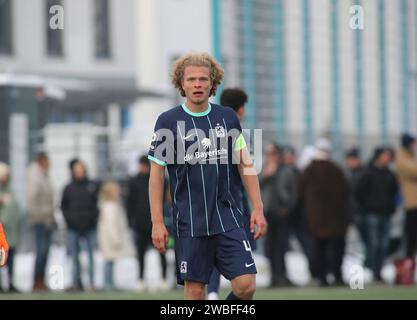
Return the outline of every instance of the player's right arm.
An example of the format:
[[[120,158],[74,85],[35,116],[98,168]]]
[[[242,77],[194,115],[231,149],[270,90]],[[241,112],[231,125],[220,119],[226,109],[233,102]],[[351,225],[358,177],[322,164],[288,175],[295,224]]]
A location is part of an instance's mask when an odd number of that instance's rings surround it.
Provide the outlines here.
[[[151,168],[149,184],[149,194],[151,214],[152,226],[152,239],[154,247],[160,252],[164,254],[166,250],[169,238],[169,234],[164,223],[163,218],[163,207],[164,185],[164,177],[165,167],[156,163],[151,160]]]

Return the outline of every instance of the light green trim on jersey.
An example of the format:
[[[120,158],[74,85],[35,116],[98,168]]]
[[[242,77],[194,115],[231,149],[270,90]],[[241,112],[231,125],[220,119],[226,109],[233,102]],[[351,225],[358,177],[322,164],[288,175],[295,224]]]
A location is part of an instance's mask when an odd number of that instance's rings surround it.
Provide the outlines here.
[[[246,147],[247,145],[245,140],[242,134],[240,134],[238,138],[236,140],[234,144],[234,149],[235,151],[239,151]]]
[[[148,155],[148,159],[162,166],[167,166],[167,163],[156,158],[150,155]]]
[[[211,105],[209,102],[207,109],[205,111],[201,112],[193,112],[187,107],[185,103],[183,103],[182,106],[183,110],[190,115],[193,116],[199,117],[208,115],[210,113],[211,109]]]

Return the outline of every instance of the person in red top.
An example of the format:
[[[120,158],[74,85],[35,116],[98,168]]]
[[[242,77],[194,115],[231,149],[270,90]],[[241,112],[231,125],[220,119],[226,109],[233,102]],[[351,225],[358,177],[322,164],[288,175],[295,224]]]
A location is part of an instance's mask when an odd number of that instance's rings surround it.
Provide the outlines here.
[[[0,267],[2,267],[6,264],[7,260],[7,255],[9,247],[7,242],[6,239],[2,224],[0,222]]]

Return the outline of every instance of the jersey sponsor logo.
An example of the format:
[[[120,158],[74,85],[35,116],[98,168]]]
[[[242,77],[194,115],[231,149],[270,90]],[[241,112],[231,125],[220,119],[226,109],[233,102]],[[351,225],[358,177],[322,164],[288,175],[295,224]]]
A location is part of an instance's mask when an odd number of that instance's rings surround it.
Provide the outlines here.
[[[227,159],[227,153],[228,155],[227,149],[223,148],[219,150],[212,150],[204,152],[197,151],[193,154],[191,154],[187,153],[184,158],[184,162],[189,162],[193,165],[192,160],[196,160],[195,163],[199,162],[197,161],[202,159],[204,159],[203,160],[208,158],[209,161],[212,160],[220,159],[225,158]]]
[[[180,269],[180,273],[187,273],[187,262],[185,261],[181,261]]]
[[[207,138],[203,138],[201,142],[204,148],[205,149],[206,149],[210,148],[211,144],[211,140]]]
[[[249,264],[247,263],[245,263],[245,267],[248,268],[254,265],[255,263],[254,262]]]

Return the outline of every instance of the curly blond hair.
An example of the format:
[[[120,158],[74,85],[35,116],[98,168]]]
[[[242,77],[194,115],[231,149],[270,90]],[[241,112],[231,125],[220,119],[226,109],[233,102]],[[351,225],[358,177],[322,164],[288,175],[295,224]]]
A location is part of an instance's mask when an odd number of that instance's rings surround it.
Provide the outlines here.
[[[173,70],[171,77],[172,84],[178,89],[182,97],[186,96],[184,91],[182,87],[182,82],[184,75],[184,71],[187,66],[199,66],[208,67],[210,70],[210,79],[212,83],[212,87],[210,92],[210,96],[215,96],[217,88],[220,84],[224,77],[224,71],[220,64],[210,55],[207,53],[189,53],[177,59],[174,65]]]

